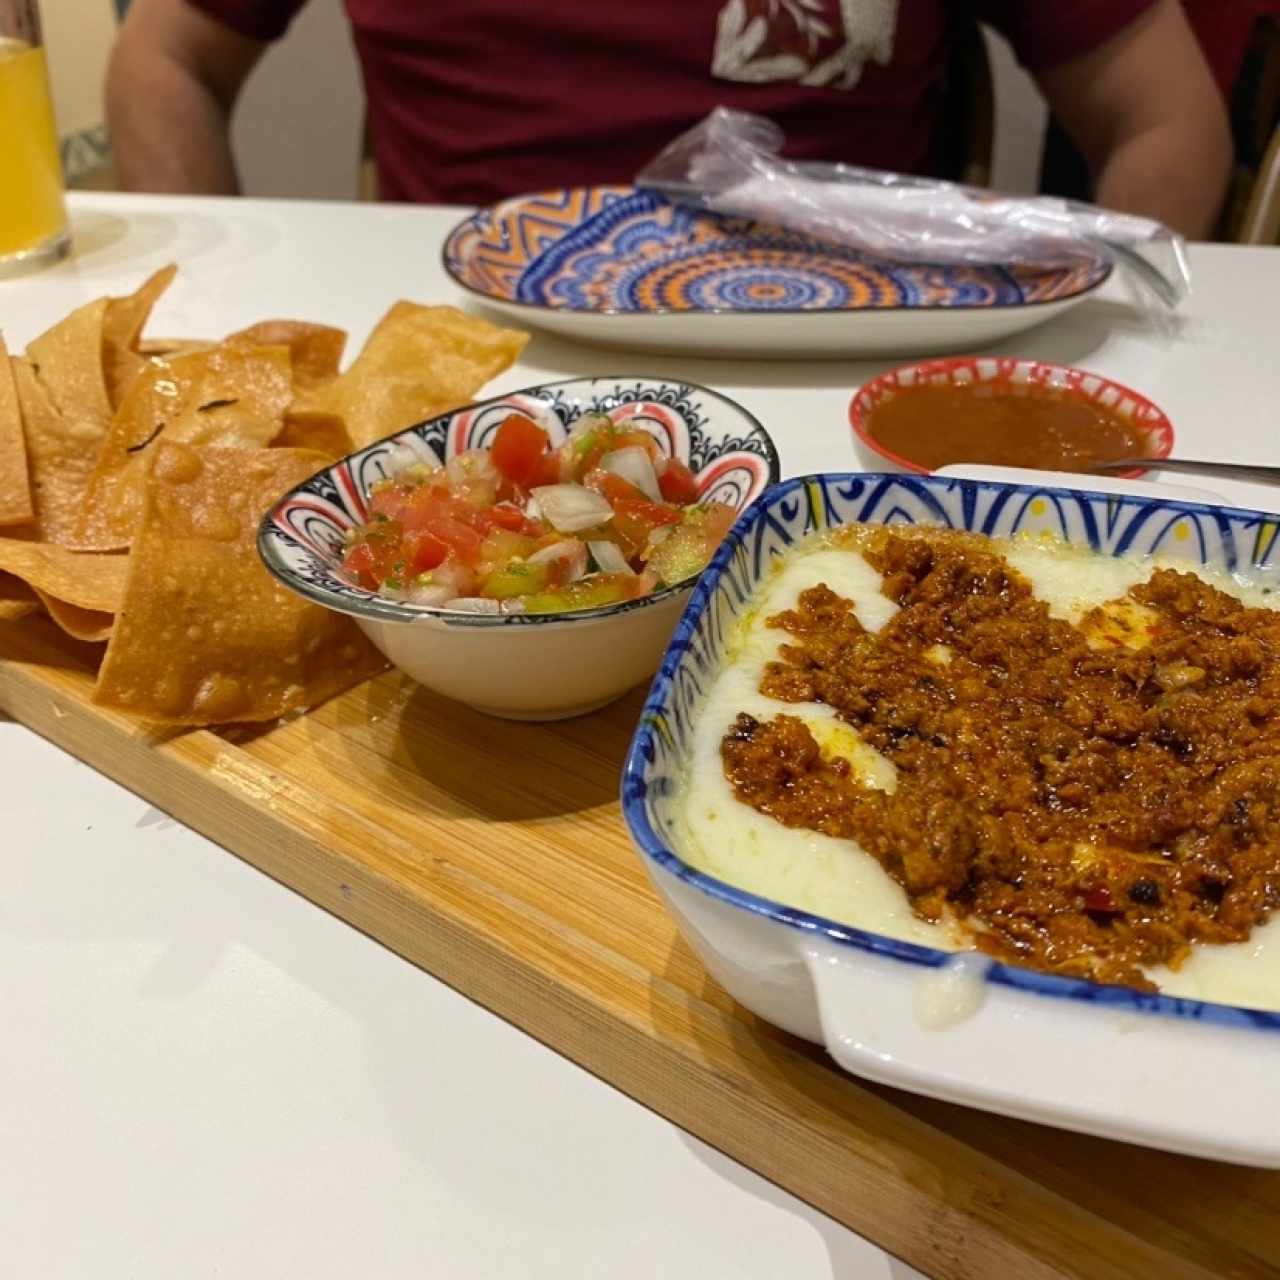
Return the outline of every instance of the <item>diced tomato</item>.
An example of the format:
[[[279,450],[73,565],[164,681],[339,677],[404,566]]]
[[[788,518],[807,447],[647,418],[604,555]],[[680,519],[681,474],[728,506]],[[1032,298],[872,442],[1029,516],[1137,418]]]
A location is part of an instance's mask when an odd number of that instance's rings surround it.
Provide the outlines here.
[[[545,456],[549,451],[549,438],[548,433],[524,415],[512,414],[506,418],[497,431],[491,451],[492,462],[499,472],[514,485],[525,487],[532,485]]]
[[[610,525],[629,560],[638,557],[648,548],[650,535],[654,529],[667,525],[680,524],[682,512],[677,508],[642,500],[638,501],[622,501],[613,503],[614,515]]]
[[[536,537],[541,534],[543,527],[539,522],[530,520],[519,506],[511,502],[503,502],[497,504],[489,510],[488,514],[493,527],[510,532],[517,532],[529,537]]]
[[[612,449],[617,450],[628,447],[640,447],[645,449],[656,469],[660,470],[664,461],[664,456],[660,447],[654,437],[646,431],[639,429],[634,429],[618,433],[612,442]]]
[[[555,450],[550,450],[540,459],[536,473],[527,487],[531,488],[561,483],[564,477],[561,454]]]
[[[361,586],[369,590],[376,590],[379,584],[374,568],[374,559],[371,547],[366,543],[358,543],[345,554],[342,564],[343,570]]]
[[[642,541],[646,541],[651,530],[667,525],[677,525],[681,522],[682,514],[679,508],[645,500],[635,501],[622,501],[614,503],[614,526],[620,528],[626,528],[643,533]]]
[[[484,539],[478,531],[456,519],[446,516],[438,516],[427,522],[423,527],[423,532],[431,535],[445,545],[462,565],[473,567],[479,562],[479,553]]]
[[[369,527],[359,541],[350,548],[343,559],[343,569],[363,587],[375,591],[391,573],[394,566],[401,558],[401,527],[396,521],[380,521]]]
[[[450,552],[450,544],[445,541],[429,529],[421,528],[408,531],[403,540],[404,559],[413,574],[417,574],[435,569],[444,562]]]
[[[683,518],[683,513],[679,508],[668,504],[658,503],[643,500],[623,502],[614,506],[615,514],[620,506],[629,515],[645,521],[654,527],[670,524],[679,524]]]
[[[612,504],[619,502],[648,502],[647,497],[643,491],[618,475],[596,468],[586,474],[583,480],[584,486],[600,494]]]
[[[523,511],[515,504],[511,502],[500,502],[491,508],[488,514],[492,522],[497,528],[513,532],[519,532],[523,531],[526,521]]]
[[[440,489],[423,487],[413,493],[403,507],[400,518],[406,529],[425,528],[441,518],[464,525],[483,537],[493,523],[488,511],[477,508],[461,498]]]
[[[491,516],[491,508],[478,509],[463,502],[459,507],[450,507],[449,512],[449,518],[453,519],[475,531],[483,538],[493,527],[493,522]]]
[[[697,482],[693,472],[682,462],[673,458],[668,460],[666,468],[659,477],[659,487],[663,497],[666,501],[679,505],[686,505],[696,502],[698,497]]]
[[[400,518],[407,529],[421,528],[430,520],[444,511],[447,498],[438,492],[422,488],[413,493],[402,506]]]
[[[492,450],[456,455],[444,469],[415,468],[379,484],[369,496],[370,523],[358,531],[343,558],[345,572],[367,589],[411,587],[414,579],[443,586],[463,597],[482,590],[497,597],[526,595],[531,609],[584,608],[645,594],[659,581],[684,580],[704,564],[734,518],[733,510],[716,503],[696,505],[696,481],[687,466],[667,459],[648,432],[616,426],[602,415],[591,415],[559,449],[550,449],[548,434],[528,417],[512,413],[500,425]],[[529,491],[540,486],[573,483],[577,477],[609,503],[610,519],[569,539],[524,510]],[[641,447],[652,459],[665,501],[654,501],[629,480],[597,465],[606,452]],[[621,571],[587,573],[589,541],[615,543],[634,572],[622,572],[615,556],[603,557]],[[651,541],[656,530],[669,530],[665,543]],[[551,546],[558,552],[530,563]]]
[[[405,505],[417,490],[416,486],[391,483],[372,491],[369,500],[370,519],[381,515],[393,520],[398,519]]]

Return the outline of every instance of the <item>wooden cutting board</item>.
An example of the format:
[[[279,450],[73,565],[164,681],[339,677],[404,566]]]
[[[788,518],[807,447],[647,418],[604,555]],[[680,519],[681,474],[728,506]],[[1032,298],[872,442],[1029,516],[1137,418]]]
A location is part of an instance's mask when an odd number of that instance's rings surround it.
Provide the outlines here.
[[[266,728],[153,734],[88,702],[95,651],[66,638],[41,617],[0,625],[0,706],[18,720],[686,1129],[933,1276],[971,1280],[1049,1276],[1280,1277],[1280,1173],[1242,1169],[1086,1138],[866,1085],[840,1072],[820,1050],[762,1023],[715,986],[681,939],[650,886],[622,825],[617,798],[619,770],[641,700],[639,693],[593,716],[552,725],[515,724],[486,718],[388,673],[305,716]]]

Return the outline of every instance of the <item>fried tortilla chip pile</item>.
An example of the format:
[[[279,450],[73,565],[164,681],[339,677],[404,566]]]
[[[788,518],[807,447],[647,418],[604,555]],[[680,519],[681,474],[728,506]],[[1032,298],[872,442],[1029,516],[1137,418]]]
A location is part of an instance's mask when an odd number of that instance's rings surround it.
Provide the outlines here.
[[[134,295],[88,302],[30,343],[24,356],[11,356],[0,336],[0,627],[39,610],[80,641],[107,642],[93,700],[157,723],[197,725],[266,720],[314,705],[386,666],[350,619],[304,601],[278,584],[258,562],[256,528],[273,501],[330,461],[418,421],[466,403],[519,355],[528,337],[449,308],[395,302],[346,372],[339,371],[347,334],[336,328],[299,321],[267,320],[217,341],[143,339],[147,318],[177,271],[172,265],[154,274]]]

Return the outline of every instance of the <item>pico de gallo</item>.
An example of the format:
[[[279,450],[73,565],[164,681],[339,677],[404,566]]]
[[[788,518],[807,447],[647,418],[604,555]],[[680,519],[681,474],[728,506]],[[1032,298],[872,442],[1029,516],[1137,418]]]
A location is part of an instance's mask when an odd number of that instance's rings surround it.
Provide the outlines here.
[[[548,433],[528,417],[512,413],[498,428],[491,448],[465,451],[438,468],[413,459],[373,487],[369,499],[370,521],[349,533],[342,566],[354,581],[389,598],[476,613],[548,613],[595,608],[635,599],[696,576],[706,565],[737,516],[732,506],[699,500],[694,474],[681,461],[666,456],[650,434],[597,413],[583,416],[562,445],[553,449]]]

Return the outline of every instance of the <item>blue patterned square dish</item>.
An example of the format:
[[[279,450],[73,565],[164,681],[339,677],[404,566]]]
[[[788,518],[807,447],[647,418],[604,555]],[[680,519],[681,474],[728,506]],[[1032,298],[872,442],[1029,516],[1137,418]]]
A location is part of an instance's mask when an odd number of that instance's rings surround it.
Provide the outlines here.
[[[655,678],[625,764],[621,793],[625,819],[655,884],[711,973],[745,1006],[796,1034],[824,1044],[844,1068],[868,1078],[990,1110],[1155,1146],[1256,1165],[1280,1166],[1280,1129],[1257,1123],[1268,1110],[1280,1057],[1280,1012],[1175,997],[1057,976],[984,960],[967,980],[974,1011],[943,1031],[916,1018],[923,984],[952,981],[957,962],[952,953],[879,935],[763,898],[718,879],[684,861],[676,804],[687,763],[693,723],[735,627],[775,559],[815,532],[849,522],[942,527],[1000,537],[1047,534],[1110,556],[1160,555],[1259,581],[1280,580],[1279,516],[1181,501],[924,476],[831,474],[792,479],[772,488],[740,519],[695,589]],[[1213,1081],[1233,1079],[1227,1101]],[[1176,1073],[1160,1069],[1172,1054],[1180,1064]],[[1211,1111],[1202,1102],[1211,1092],[1218,1098]]]

